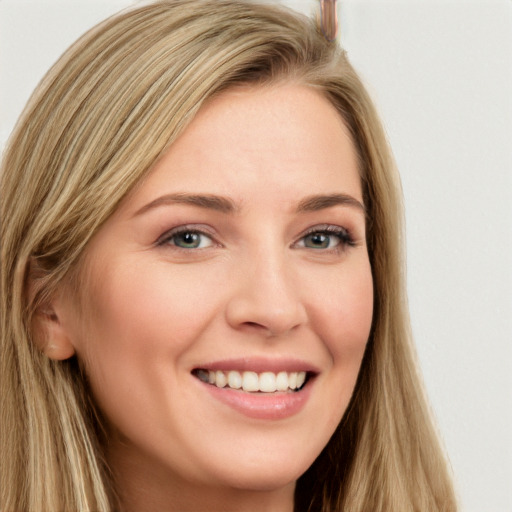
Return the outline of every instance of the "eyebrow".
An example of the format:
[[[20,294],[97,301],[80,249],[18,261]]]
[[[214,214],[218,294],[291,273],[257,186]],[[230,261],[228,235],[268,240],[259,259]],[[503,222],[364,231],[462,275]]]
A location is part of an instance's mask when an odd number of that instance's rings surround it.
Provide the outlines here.
[[[140,215],[150,210],[163,206],[175,204],[184,204],[217,211],[222,213],[231,214],[237,212],[240,208],[230,199],[223,196],[203,194],[173,193],[161,196],[147,204],[135,212],[134,216]],[[301,200],[298,204],[296,210],[297,213],[304,213],[317,211],[340,205],[355,208],[364,213],[366,212],[364,205],[352,196],[345,194],[338,193],[334,194],[321,194],[309,196]]]
[[[352,196],[346,194],[336,193],[338,194],[320,195],[315,195],[309,196],[301,200],[298,205],[296,211],[299,213],[317,211],[339,205],[343,206],[347,206],[358,209],[363,213],[366,213],[366,208],[361,202]]]
[[[183,204],[195,206],[206,209],[210,209],[224,213],[233,213],[239,209],[231,199],[225,197],[214,195],[193,194],[183,193],[176,193],[174,194],[168,194],[157,198],[139,209],[134,215],[135,216],[141,215],[149,210],[162,206],[176,204]]]

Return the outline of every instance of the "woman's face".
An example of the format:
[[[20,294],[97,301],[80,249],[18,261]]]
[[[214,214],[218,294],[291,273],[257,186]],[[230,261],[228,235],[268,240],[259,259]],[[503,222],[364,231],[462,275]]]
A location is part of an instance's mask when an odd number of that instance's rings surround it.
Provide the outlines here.
[[[244,489],[272,489],[291,485],[313,462],[338,426],[354,388],[372,321],[373,287],[365,236],[365,218],[356,152],[346,127],[332,105],[318,93],[301,86],[288,84],[279,86],[236,88],[223,93],[204,106],[182,135],[91,241],[85,257],[83,311],[63,293],[57,305],[61,326],[85,366],[96,401],[106,417],[111,438],[109,452],[113,466],[126,460],[134,472],[205,485]]]

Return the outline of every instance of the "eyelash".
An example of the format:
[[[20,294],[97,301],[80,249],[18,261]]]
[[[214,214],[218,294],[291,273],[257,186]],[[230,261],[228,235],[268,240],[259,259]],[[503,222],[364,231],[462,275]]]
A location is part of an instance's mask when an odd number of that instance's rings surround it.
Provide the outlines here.
[[[177,250],[189,251],[192,250],[203,249],[200,247],[184,248],[172,243],[171,244],[172,240],[177,238],[178,236],[187,234],[194,235],[204,236],[210,239],[213,246],[214,242],[212,236],[212,235],[207,232],[196,227],[185,226],[181,226],[166,233],[160,237],[157,241],[156,245],[159,246],[171,245]]]
[[[338,243],[333,247],[308,248],[314,251],[331,252],[342,252],[349,247],[353,247],[357,244],[348,230],[339,226],[329,225],[316,226],[303,233],[299,239],[294,245],[296,246],[302,242],[308,237],[315,235],[325,235],[328,237],[337,237]],[[182,251],[187,251],[204,249],[208,247],[190,247],[188,248],[181,247],[171,241],[182,235],[197,235],[201,237],[206,237],[210,239],[211,245],[215,245],[212,235],[207,232],[196,227],[186,226],[181,226],[164,234],[157,240],[156,245],[161,246],[172,245],[174,249]],[[305,245],[299,246],[308,249]],[[329,246],[332,244],[329,241]]]
[[[332,252],[342,252],[350,247],[354,247],[356,243],[350,232],[345,228],[333,225],[323,225],[321,226],[316,226],[310,229],[300,237],[299,242],[300,242],[313,235],[325,235],[329,237],[335,237],[338,239],[338,243],[333,247],[323,248],[310,248],[313,250],[320,250]]]

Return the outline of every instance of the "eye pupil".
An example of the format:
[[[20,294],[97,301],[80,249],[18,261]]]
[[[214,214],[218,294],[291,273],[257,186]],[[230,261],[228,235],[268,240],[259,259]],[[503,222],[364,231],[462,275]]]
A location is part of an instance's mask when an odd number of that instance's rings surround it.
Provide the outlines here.
[[[328,235],[321,233],[314,233],[316,234],[309,235],[306,239],[306,245],[313,248],[325,248],[329,247],[330,242],[330,238]]]
[[[190,248],[194,248],[199,246],[200,242],[200,234],[191,232],[186,232],[178,235],[175,240],[175,244],[181,247]]]

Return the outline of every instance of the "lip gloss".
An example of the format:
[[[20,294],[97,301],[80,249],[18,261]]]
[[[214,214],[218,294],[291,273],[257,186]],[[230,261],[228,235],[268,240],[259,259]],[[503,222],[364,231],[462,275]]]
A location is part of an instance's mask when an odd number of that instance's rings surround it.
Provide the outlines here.
[[[258,392],[254,393],[246,392],[225,387],[222,388],[199,381],[197,382],[215,399],[230,407],[236,411],[250,418],[266,420],[278,420],[290,417],[300,412],[310,397],[312,382],[307,382],[301,390],[294,392],[278,392],[270,393]]]

